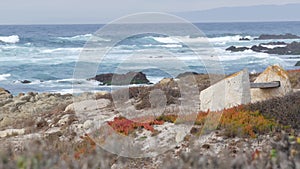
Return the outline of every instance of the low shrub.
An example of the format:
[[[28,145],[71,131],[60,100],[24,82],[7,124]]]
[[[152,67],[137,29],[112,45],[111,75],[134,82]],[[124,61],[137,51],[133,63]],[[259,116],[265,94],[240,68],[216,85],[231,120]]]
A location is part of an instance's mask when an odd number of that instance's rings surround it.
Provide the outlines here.
[[[245,137],[249,137],[248,136],[253,138],[257,136],[257,134],[264,134],[270,132],[274,130],[276,126],[276,124],[274,121],[266,119],[265,117],[261,115],[258,111],[254,112],[248,111],[238,111],[235,109],[228,109],[223,112],[220,122],[219,127],[219,129],[224,129],[226,135],[232,137],[236,136]]]
[[[290,126],[294,129],[298,130],[300,129],[300,125],[299,121],[300,117],[300,92],[298,92],[286,96],[281,98],[275,98],[268,100],[252,104],[249,104],[243,108],[247,111],[258,111],[264,116],[271,119],[274,119],[279,123],[284,126]]]
[[[124,117],[115,117],[113,121],[111,121],[107,122],[109,126],[110,126],[117,132],[121,133],[125,135],[127,135],[131,133],[136,129],[141,128],[143,128],[152,132],[154,132],[153,124],[154,125],[160,125],[164,123],[163,121],[157,120],[151,120],[147,122],[138,122],[131,120],[127,119]]]
[[[278,127],[277,123],[272,120],[265,118],[262,114],[257,111],[250,111],[244,110],[242,106],[226,109],[221,112],[199,112],[195,120],[195,115],[191,114],[192,115],[184,115],[187,117],[181,117],[179,122],[177,115],[163,115],[157,118],[157,120],[161,120],[165,122],[177,123],[192,122],[196,125],[201,125],[204,127],[201,131],[206,133],[216,129],[224,130],[226,136],[231,137],[237,136],[244,137],[255,137],[259,134],[264,134],[270,132],[274,130]]]

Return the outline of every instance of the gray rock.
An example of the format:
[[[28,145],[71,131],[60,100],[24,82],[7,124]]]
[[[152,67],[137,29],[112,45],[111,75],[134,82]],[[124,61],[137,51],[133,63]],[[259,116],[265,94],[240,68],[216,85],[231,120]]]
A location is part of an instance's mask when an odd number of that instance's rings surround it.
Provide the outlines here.
[[[33,96],[27,95],[23,95],[25,96],[21,96],[19,99],[23,101],[27,101],[28,102],[31,98]]]
[[[11,98],[12,98],[12,96],[9,91],[2,88],[0,88],[0,100]]]
[[[248,47],[240,47],[230,46],[230,47],[226,49],[226,51],[237,52],[242,52],[246,50],[250,50],[249,49]]]
[[[253,103],[277,97],[281,97],[284,96],[293,91],[291,85],[288,74],[284,69],[277,65],[273,65],[275,66],[270,66],[262,73],[258,76],[254,82],[257,83],[262,83],[276,81],[280,81],[280,86],[279,88],[265,89],[251,89],[251,102]]]
[[[256,40],[262,40],[277,39],[300,39],[300,38],[299,36],[288,33],[283,35],[279,35],[263,34],[259,36],[260,37],[253,39]]]
[[[18,135],[25,134],[25,129],[5,129],[7,130],[0,131],[0,138],[2,138],[10,136]]]
[[[83,127],[84,129],[88,129],[92,127],[93,127],[93,121],[89,120],[88,120],[84,122]]]
[[[14,102],[15,106],[19,106],[24,104],[28,101],[24,100],[17,100]]]
[[[92,111],[104,108],[110,105],[111,103],[111,101],[107,99],[100,99],[98,100],[87,100],[79,102],[73,103],[66,107],[65,112],[73,112],[71,111],[78,113]]]
[[[299,61],[294,65],[296,66],[300,66],[300,61]]]
[[[88,79],[89,80],[95,80],[100,82],[104,85],[112,85],[112,84],[116,85],[120,85],[137,84],[149,84],[150,82],[146,77],[146,76],[144,73],[140,72],[129,72],[125,74],[120,74],[112,73],[96,75],[95,77]]]
[[[13,99],[9,98],[8,99],[1,101],[0,102],[0,106],[3,106],[9,103],[13,102]]]
[[[15,112],[19,109],[15,106],[11,107],[9,107],[9,112]]]

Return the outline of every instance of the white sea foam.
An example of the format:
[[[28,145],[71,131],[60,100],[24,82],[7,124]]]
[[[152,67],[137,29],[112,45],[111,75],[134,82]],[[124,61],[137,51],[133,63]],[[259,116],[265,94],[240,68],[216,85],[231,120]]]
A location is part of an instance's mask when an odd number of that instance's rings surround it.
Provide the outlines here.
[[[67,52],[72,52],[76,53],[80,52],[83,48],[57,48],[53,49],[47,49],[41,50],[41,53],[49,53],[64,52],[62,53]]]
[[[72,41],[95,41],[99,42],[101,41],[108,42],[112,40],[108,39],[107,39],[95,36],[91,34],[85,34],[83,35],[78,35],[70,37],[58,37],[58,39]]]
[[[0,74],[0,81],[4,81],[8,79],[7,78],[11,76],[11,74]]]
[[[12,35],[10,36],[0,36],[0,42],[8,43],[15,44],[13,43],[18,43],[20,39],[18,35]]]
[[[179,44],[166,44],[164,45],[156,45],[160,47],[171,48],[180,48],[183,46]]]
[[[260,45],[263,47],[270,48],[268,49],[273,49],[277,47],[286,47],[288,45]]]
[[[186,43],[208,43],[208,42],[221,45],[224,45],[229,42],[241,42],[240,39],[244,37],[240,35],[236,35],[234,36],[226,36],[209,38],[207,37],[196,37],[184,36],[166,37],[158,37],[152,38],[159,42],[164,43],[181,43],[179,42]],[[243,38],[254,39],[250,36],[246,36]]]
[[[210,42],[215,43],[219,43],[224,44],[230,42],[240,42],[240,39],[244,37],[240,35],[236,35],[234,36],[224,36],[220,37],[206,38],[207,37],[203,38],[204,37],[196,38],[197,39],[206,39]],[[244,38],[252,39],[252,37],[250,36],[247,36],[245,37]]]
[[[150,44],[146,45],[143,45],[143,47],[157,47],[172,48],[180,48],[183,46],[180,44],[171,44],[157,45]]]
[[[163,79],[162,77],[152,76],[147,76],[147,78],[150,82],[155,84],[156,83],[157,83]]]
[[[172,44],[176,44],[181,42],[179,41],[177,41],[179,40],[173,37],[151,37],[156,41],[161,43]]]
[[[238,42],[241,40],[239,39],[243,37],[239,35],[234,35],[236,36],[229,36],[219,37],[209,38],[209,41],[215,43],[230,42]]]

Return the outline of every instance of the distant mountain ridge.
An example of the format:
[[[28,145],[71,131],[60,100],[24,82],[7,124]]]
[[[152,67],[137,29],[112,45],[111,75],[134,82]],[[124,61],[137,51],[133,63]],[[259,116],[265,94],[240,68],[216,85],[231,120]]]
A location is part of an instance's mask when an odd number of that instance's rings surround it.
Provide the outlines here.
[[[192,22],[242,22],[273,21],[300,21],[300,3],[298,4],[275,5],[262,5],[252,6],[230,7],[223,7],[200,11],[193,11],[173,13],[176,15],[184,18]]]

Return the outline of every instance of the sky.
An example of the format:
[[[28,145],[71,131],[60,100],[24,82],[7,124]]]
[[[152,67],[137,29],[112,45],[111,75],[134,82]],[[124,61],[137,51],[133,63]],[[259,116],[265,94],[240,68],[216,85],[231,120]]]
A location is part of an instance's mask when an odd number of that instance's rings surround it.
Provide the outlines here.
[[[25,0],[1,0],[0,5],[0,25],[7,24],[71,24],[76,23],[80,24],[93,23],[106,23],[126,15],[141,12],[161,12],[172,13],[203,10],[223,7],[244,6],[249,6],[267,4],[275,4],[277,5],[291,3],[300,3],[300,0],[238,0],[167,0],[110,0],[106,1],[102,0]]]

